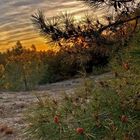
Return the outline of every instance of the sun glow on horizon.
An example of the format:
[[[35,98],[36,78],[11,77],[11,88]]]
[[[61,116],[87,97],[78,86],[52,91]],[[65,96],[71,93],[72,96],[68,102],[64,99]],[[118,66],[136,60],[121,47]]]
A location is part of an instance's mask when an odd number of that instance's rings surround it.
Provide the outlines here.
[[[0,38],[0,52],[6,51],[8,49],[14,47],[16,43],[18,40],[22,42],[22,44],[28,48],[33,44],[37,47],[37,50],[48,50],[48,45],[43,37],[40,37],[39,33],[38,33],[36,28],[34,27],[33,26],[31,19],[31,15],[36,12],[38,8],[45,12],[46,18],[48,17],[52,17],[61,12],[62,11],[67,11],[73,14],[73,15],[77,15],[75,18],[79,20],[81,17],[80,15],[85,11],[87,10],[87,7],[81,2],[73,0],[70,3],[66,0],[58,0],[60,1],[55,0],[51,1],[51,0],[46,1],[46,0],[37,1],[31,0],[26,1],[24,0],[11,0],[7,0],[4,2],[0,2],[1,3],[0,8],[1,15],[0,16],[0,33],[1,31]]]

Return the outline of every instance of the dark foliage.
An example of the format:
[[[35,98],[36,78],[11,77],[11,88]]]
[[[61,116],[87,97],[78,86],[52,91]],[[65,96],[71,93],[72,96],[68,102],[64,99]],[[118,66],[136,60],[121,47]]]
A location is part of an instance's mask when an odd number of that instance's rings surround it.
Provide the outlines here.
[[[90,6],[99,5],[97,6],[105,5],[114,6],[115,10],[120,10],[120,12],[118,12],[118,18],[117,18],[114,20],[110,18],[105,19],[108,20],[109,24],[108,25],[104,25],[99,22],[99,20],[95,21],[97,22],[93,24],[92,17],[88,16],[85,21],[84,24],[77,25],[75,24],[73,16],[67,13],[63,14],[59,17],[55,17],[51,19],[46,19],[44,15],[41,11],[39,11],[33,15],[32,16],[32,20],[34,24],[38,27],[41,33],[42,34],[50,38],[53,42],[60,41],[62,40],[60,39],[68,40],[72,39],[73,40],[79,37],[83,37],[86,41],[90,41],[94,39],[99,43],[99,42],[105,44],[110,43],[112,42],[108,42],[102,35],[102,32],[107,30],[108,29],[112,31],[118,30],[117,28],[124,25],[124,24],[129,22],[130,21],[136,20],[140,18],[140,15],[137,15],[133,17],[130,16],[136,11],[134,10],[139,8],[139,3],[135,0],[80,0],[92,5]],[[122,18],[123,16],[123,20]]]
[[[73,16],[67,13],[63,14],[58,17],[55,17],[51,19],[46,19],[42,12],[40,11],[32,16],[32,20],[33,22],[38,28],[41,34],[46,38],[52,42],[57,44],[60,48],[60,50],[65,50],[69,56],[73,56],[77,57],[77,55],[82,57],[84,56],[88,56],[88,57],[84,62],[80,62],[86,70],[87,72],[91,72],[94,65],[97,66],[103,66],[107,64],[108,62],[113,49],[116,51],[117,50],[121,48],[114,48],[111,46],[121,46],[128,43],[128,42],[132,36],[136,29],[138,22],[139,17],[140,19],[140,14],[136,14],[136,12],[131,9],[132,10],[126,13],[130,15],[129,16],[122,13],[122,12],[117,15],[114,20],[110,18],[106,18],[105,20],[108,20],[108,24],[107,25],[103,25],[99,20],[93,21],[92,16],[86,16],[83,21],[78,22],[81,24],[77,24],[75,21]],[[132,21],[136,21],[132,26],[129,22]],[[102,1],[97,1],[94,3],[98,2],[98,4],[102,3]],[[95,1],[85,1],[91,3]],[[130,28],[130,31],[129,31],[125,29]],[[127,5],[125,2],[123,6]],[[134,10],[134,6],[132,5],[132,6]],[[70,48],[72,47],[73,49]]]

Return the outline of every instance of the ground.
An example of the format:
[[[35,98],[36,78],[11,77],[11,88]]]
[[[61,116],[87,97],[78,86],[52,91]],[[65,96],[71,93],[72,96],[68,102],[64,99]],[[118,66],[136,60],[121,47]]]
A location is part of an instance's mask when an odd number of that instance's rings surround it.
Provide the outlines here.
[[[0,90],[0,140],[26,140],[26,139],[23,134],[23,130],[25,129],[27,124],[25,122],[24,112],[29,108],[32,104],[37,102],[37,100],[36,96],[39,96],[44,97],[48,95],[58,98],[61,94],[61,93],[65,92],[68,94],[72,93],[77,86],[80,86],[83,80],[82,78],[77,78],[79,79],[74,79],[60,82],[51,84],[44,85],[39,87],[35,90],[34,91],[22,92],[1,92]],[[102,78],[108,76],[106,77],[110,77],[111,75],[111,73],[107,73],[97,76],[91,76],[90,78],[93,80],[97,81]],[[3,131],[3,129],[6,129],[6,131]]]

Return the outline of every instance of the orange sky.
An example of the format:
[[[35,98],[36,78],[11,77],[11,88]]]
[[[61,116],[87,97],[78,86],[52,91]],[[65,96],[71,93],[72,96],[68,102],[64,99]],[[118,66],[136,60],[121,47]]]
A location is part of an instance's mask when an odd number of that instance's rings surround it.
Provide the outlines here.
[[[37,30],[33,25],[31,21],[31,15],[37,11],[39,9],[40,9],[45,13],[46,17],[50,17],[58,15],[58,13],[63,12],[67,12],[72,13],[76,15],[76,18],[80,18],[80,16],[89,10],[89,6],[88,8],[85,4],[76,0],[71,0],[70,2],[67,0],[0,0],[0,47],[0,51],[4,51],[8,48],[12,48],[16,43],[19,39],[23,45],[24,46],[29,47],[33,44],[36,46],[38,50],[45,50],[49,45],[45,43],[47,41],[42,37],[40,36]],[[97,14],[93,11],[95,16],[97,16]]]
[[[1,31],[0,38],[0,51],[3,51],[14,46],[19,39],[23,45],[29,47],[33,44],[37,47],[38,50],[46,49],[48,45],[46,44],[46,40],[42,37],[41,37],[36,29],[32,24],[31,20],[31,15],[39,9],[43,10],[45,14],[47,17],[51,17],[57,15],[59,12],[66,11],[77,14],[81,13],[81,11],[83,11],[87,10],[87,7],[80,3],[75,0],[71,0],[73,1],[69,2],[66,0],[0,0],[0,33]]]

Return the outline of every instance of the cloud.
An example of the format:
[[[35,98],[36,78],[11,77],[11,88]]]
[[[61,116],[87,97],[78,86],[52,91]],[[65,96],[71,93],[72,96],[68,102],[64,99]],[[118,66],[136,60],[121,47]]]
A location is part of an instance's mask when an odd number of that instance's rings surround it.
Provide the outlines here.
[[[31,38],[32,39],[39,37],[39,35],[38,33],[33,27],[30,19],[31,15],[32,14],[38,10],[36,9],[42,9],[45,13],[47,17],[55,16],[59,13],[57,12],[66,11],[71,12],[76,14],[80,14],[84,11],[87,10],[87,7],[82,4],[82,3],[75,0],[68,1],[66,0],[0,0],[0,33],[1,31],[0,38],[0,48],[1,50],[3,46],[5,49],[4,45],[8,45],[10,47],[11,44],[17,40],[25,40],[31,42]]]

